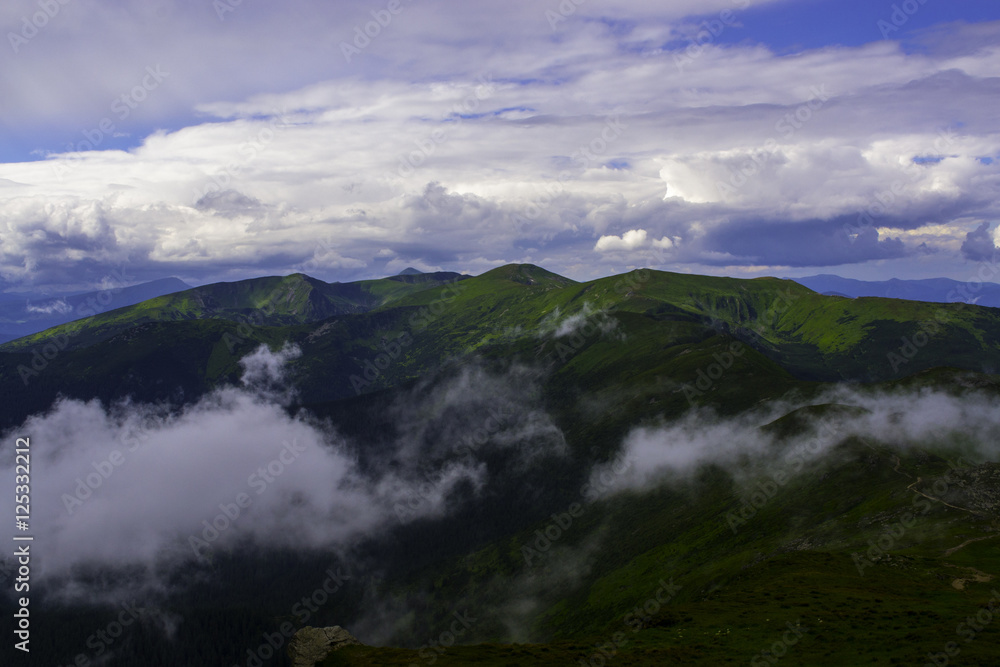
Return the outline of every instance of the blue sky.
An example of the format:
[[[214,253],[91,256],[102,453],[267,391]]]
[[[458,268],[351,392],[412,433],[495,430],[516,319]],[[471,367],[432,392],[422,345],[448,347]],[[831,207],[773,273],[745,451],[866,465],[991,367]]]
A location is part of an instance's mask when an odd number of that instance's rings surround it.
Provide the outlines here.
[[[855,47],[883,39],[899,41],[907,51],[918,48],[922,32],[933,27],[958,21],[973,23],[994,21],[1000,18],[1000,7],[987,0],[957,1],[931,0],[907,2],[883,2],[868,0],[825,0],[789,1],[761,5],[752,1],[742,10],[743,2],[733,3],[740,25],[719,35],[716,41],[720,44],[738,44],[744,40],[764,44],[777,53],[785,54],[837,45]],[[718,15],[718,10],[701,18],[708,19]],[[896,13],[896,7],[903,11]]]
[[[352,280],[394,273],[408,266],[478,273],[508,262],[532,262],[581,281],[644,266],[676,271],[739,276],[836,274],[863,279],[950,277],[967,281],[993,254],[997,240],[1000,67],[1000,7],[994,2],[815,0],[677,0],[665,3],[612,0],[488,3],[425,0],[261,3],[248,0],[10,1],[0,12],[0,289],[67,291],[95,287],[123,270],[137,281],[175,275],[193,284],[302,271],[326,280]]]

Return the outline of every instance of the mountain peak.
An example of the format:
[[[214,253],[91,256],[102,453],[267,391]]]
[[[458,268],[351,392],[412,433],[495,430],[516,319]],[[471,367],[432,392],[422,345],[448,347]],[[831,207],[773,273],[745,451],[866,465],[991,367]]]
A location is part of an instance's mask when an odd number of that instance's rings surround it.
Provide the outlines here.
[[[481,275],[486,276],[504,279],[514,282],[527,285],[534,285],[544,283],[553,283],[561,285],[570,285],[576,282],[532,264],[509,264],[491,270]]]
[[[407,267],[396,275],[402,276],[407,275],[422,275],[424,272],[421,271],[412,267]]]

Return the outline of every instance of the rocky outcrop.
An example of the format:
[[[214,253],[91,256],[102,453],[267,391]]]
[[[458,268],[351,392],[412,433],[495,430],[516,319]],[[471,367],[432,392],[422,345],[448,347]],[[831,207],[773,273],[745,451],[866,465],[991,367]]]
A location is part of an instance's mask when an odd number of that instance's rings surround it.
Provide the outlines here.
[[[916,488],[928,495],[936,497],[935,486],[945,489],[941,499],[955,507],[972,513],[994,518],[1000,517],[1000,464],[991,462],[978,465],[958,468],[951,471],[939,481],[929,480]]]
[[[288,655],[294,667],[314,667],[317,662],[321,662],[332,652],[351,645],[362,644],[346,630],[339,626],[316,628],[307,626],[295,633],[288,646]]]

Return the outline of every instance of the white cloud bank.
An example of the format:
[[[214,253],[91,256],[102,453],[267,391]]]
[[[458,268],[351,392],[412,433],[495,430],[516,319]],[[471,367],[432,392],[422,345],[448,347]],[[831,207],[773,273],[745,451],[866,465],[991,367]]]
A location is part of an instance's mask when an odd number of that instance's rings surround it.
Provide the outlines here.
[[[827,266],[891,260],[878,270],[966,277],[968,269],[960,249],[967,233],[996,220],[1000,178],[1000,130],[994,112],[1000,51],[994,43],[1000,24],[952,25],[940,29],[926,50],[909,51],[889,40],[779,54],[758,43],[707,44],[690,64],[677,67],[697,14],[748,8],[732,2],[585,3],[553,28],[538,3],[515,2],[484,9],[441,0],[410,4],[350,63],[339,46],[371,16],[367,3],[292,3],[279,9],[243,5],[223,18],[166,1],[129,9],[155,18],[156,33],[136,32],[137,19],[96,1],[71,2],[1,75],[7,121],[37,139],[62,135],[43,162],[0,164],[0,276],[8,285],[93,286],[114,267],[127,264],[138,280],[172,274],[194,283],[302,270],[326,279],[354,280],[408,265],[478,272],[504,262],[531,261],[582,280],[644,264],[698,270],[773,273],[786,265]],[[107,106],[148,76],[144,67],[161,66],[168,73],[122,121]],[[147,128],[131,150],[108,150],[108,138],[90,151],[106,115],[125,133]],[[872,222],[868,244],[851,244],[842,228],[896,190]],[[23,1],[0,18],[13,28],[34,4]],[[762,241],[747,251],[730,234],[735,225]],[[909,235],[932,227],[937,233],[919,240]],[[828,243],[814,240],[833,227]],[[44,96],[33,82],[48,81]]]

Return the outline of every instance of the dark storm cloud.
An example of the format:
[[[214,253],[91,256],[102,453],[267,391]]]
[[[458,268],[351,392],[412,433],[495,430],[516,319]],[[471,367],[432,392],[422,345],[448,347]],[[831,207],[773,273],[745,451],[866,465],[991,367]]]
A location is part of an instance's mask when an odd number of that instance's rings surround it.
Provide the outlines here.
[[[966,259],[974,261],[985,261],[993,259],[996,255],[998,249],[995,243],[990,223],[984,223],[975,230],[967,233],[965,240],[962,244],[961,248],[962,254]]]
[[[631,0],[584,3],[562,16],[558,3],[514,2],[484,6],[440,0],[402,4],[402,11],[363,34],[378,7],[362,1],[229,4],[220,14],[211,3],[73,1],[0,68],[5,121],[49,156],[43,161],[0,164],[0,281],[27,289],[76,282],[79,289],[93,288],[94,265],[109,270],[128,260],[135,276],[175,275],[193,283],[301,271],[329,280],[368,278],[412,266],[477,273],[507,262],[534,262],[581,280],[643,265],[685,265],[686,269],[773,273],[786,265],[890,262],[872,270],[917,266],[903,247],[933,249],[945,273],[961,274],[963,235],[974,226],[995,218],[1000,184],[1000,155],[994,103],[1000,93],[993,39],[1000,24],[951,24],[924,32],[918,47],[887,40],[778,53],[734,23],[743,38],[694,43],[705,15],[728,9],[755,11],[730,0],[685,0],[657,5]],[[898,182],[905,184],[888,211],[850,246],[818,222],[857,215]],[[16,0],[0,9],[0,27],[16,30],[35,2]],[[762,242],[732,229],[735,220],[761,231]]]
[[[827,266],[860,263],[872,260],[900,258],[906,256],[908,252],[901,240],[894,238],[881,238],[877,230],[871,227],[855,230],[856,217],[845,217],[829,221],[812,221],[777,223],[773,221],[757,221],[739,220],[715,229],[703,241],[703,248],[710,253],[724,253],[727,257],[713,261],[708,257],[706,263],[730,264],[740,262],[760,265],[809,266]]]

